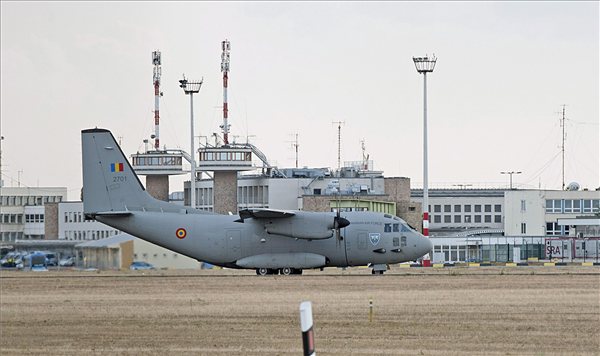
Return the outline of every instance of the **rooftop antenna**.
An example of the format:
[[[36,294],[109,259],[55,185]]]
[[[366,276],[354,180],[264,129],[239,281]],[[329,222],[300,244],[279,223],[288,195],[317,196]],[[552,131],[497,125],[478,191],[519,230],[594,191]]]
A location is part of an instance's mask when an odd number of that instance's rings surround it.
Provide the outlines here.
[[[295,167],[298,168],[298,152],[299,150],[298,133],[295,133],[295,141],[292,142],[292,146],[295,150]]]
[[[368,164],[369,154],[366,154],[365,140],[364,138],[360,141],[361,143],[362,154],[363,160],[362,169],[364,170],[368,170]]]
[[[341,168],[341,127],[346,123],[343,121],[335,121],[331,123],[333,124],[337,124],[338,132],[338,154],[337,158],[338,162],[338,174]]]
[[[227,98],[228,76],[230,65],[230,43],[227,39],[222,42],[222,57],[221,70],[223,73],[223,123],[220,127],[222,128],[223,135],[223,139],[225,146],[229,143],[228,139],[228,135],[230,127],[228,123],[228,105]]]
[[[561,147],[562,161],[562,190],[565,190],[565,137],[566,139],[565,132],[565,109],[566,105],[564,103],[562,106],[562,118],[560,119],[560,123],[562,130],[562,143]]]
[[[152,54],[152,63],[154,66],[153,75],[154,93],[155,97],[154,120],[155,125],[154,140],[155,138],[154,146],[155,150],[159,150],[159,99],[162,94],[160,91],[161,65],[161,51],[153,51]]]

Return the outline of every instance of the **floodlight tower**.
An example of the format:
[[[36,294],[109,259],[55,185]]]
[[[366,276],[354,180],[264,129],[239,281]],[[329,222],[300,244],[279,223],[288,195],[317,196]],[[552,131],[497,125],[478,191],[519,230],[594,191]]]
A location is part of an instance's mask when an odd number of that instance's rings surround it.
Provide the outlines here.
[[[200,89],[203,82],[203,78],[199,81],[188,81],[184,76],[182,80],[179,80],[180,86],[184,91],[185,94],[190,96],[190,107],[191,147],[190,153],[191,159],[191,174],[190,197],[190,206],[194,209],[196,205],[195,200],[195,194],[196,170],[196,166],[194,142],[194,128],[193,105],[193,94],[198,93]]]
[[[427,84],[426,77],[427,73],[433,72],[437,59],[434,54],[431,58],[426,55],[425,57],[413,57],[414,64],[418,73],[423,74],[424,82],[423,118],[424,122],[423,130],[423,152],[424,156],[423,161],[423,204],[422,208],[423,214],[423,236],[429,236],[429,211],[428,192],[428,154],[427,147],[428,149],[427,132]]]
[[[219,127],[221,127],[223,131],[223,137],[225,146],[228,144],[228,135],[230,126],[228,123],[228,104],[227,97],[228,77],[230,62],[230,43],[227,39],[222,42],[222,57],[221,70],[223,73],[223,124]]]
[[[509,186],[511,191],[513,188],[513,174],[520,174],[523,172],[519,171],[502,171],[501,174],[508,174],[510,177],[510,181]]]
[[[154,51],[152,54],[152,62],[154,66],[153,78],[155,99],[155,108],[154,112],[155,126],[155,132],[154,136],[155,140],[154,146],[155,150],[159,151],[159,99],[161,95],[160,90],[161,66],[161,51]]]

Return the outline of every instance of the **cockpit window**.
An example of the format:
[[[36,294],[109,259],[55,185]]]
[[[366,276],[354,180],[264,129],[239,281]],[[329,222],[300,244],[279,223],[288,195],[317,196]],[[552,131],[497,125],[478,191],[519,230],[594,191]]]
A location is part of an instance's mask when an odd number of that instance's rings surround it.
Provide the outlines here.
[[[391,219],[392,217],[392,215],[386,214],[384,214],[384,217],[387,218]]]
[[[393,245],[394,247],[398,247],[399,245],[399,238],[397,237],[393,237]]]
[[[406,236],[402,236],[401,239],[401,246],[407,246],[407,240]]]
[[[392,232],[392,224],[389,223],[385,223],[384,226],[384,232]]]
[[[393,226],[393,232],[399,232],[399,225],[401,224],[397,223],[394,223]]]

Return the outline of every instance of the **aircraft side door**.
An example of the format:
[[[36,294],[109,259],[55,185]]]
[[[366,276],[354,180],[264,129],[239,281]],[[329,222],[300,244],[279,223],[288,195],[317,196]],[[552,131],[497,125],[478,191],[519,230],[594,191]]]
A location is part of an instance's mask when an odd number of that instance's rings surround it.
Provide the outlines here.
[[[367,231],[357,230],[359,231],[353,231],[346,239],[346,252],[348,265],[360,265],[364,264],[367,258],[368,252],[368,243],[369,235]]]

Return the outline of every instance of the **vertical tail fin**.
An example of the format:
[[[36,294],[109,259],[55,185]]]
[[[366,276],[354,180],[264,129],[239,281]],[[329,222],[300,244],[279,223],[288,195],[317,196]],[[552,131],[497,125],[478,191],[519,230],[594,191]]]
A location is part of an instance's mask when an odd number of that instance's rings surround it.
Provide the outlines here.
[[[153,205],[160,205],[157,200],[151,197],[145,190],[121,149],[110,131],[96,128],[92,129],[82,130],[83,191],[84,213],[93,214],[100,212],[135,210],[147,208]]]

